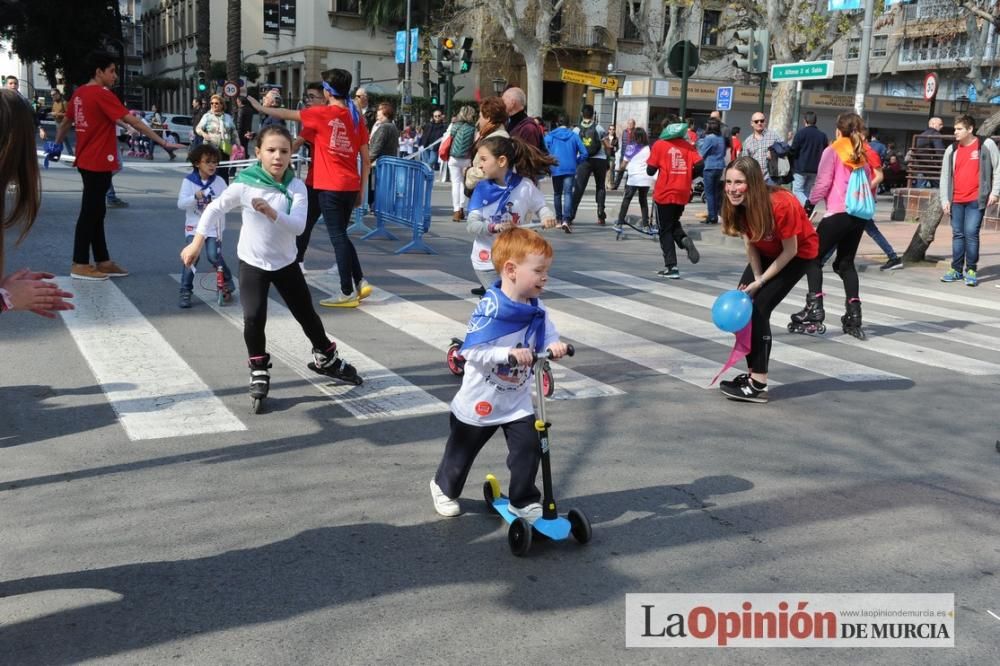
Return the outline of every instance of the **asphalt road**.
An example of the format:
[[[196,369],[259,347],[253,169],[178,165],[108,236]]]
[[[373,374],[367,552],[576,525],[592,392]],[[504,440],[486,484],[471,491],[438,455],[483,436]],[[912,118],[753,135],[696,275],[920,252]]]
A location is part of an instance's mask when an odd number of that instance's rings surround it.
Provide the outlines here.
[[[991,411],[1000,373],[998,292],[986,281],[978,290],[940,283],[936,267],[861,274],[870,341],[845,340],[835,325],[822,339],[786,334],[787,313],[800,307],[802,288],[775,314],[771,401],[766,407],[728,402],[705,382],[728,356],[729,339],[713,331],[706,305],[743,269],[740,247],[703,241],[699,265],[680,264],[683,280],[658,282],[659,248],[636,235],[620,243],[581,212],[576,234],[550,233],[557,254],[547,304],[578,353],[555,377],[580,394],[551,402],[553,475],[560,508],[580,507],[591,517],[593,542],[538,543],[527,558],[511,557],[500,521],[481,501],[481,479],[492,470],[505,486],[505,448],[498,437],[480,455],[462,499],[463,517],[443,520],[434,513],[427,490],[448,433],[447,403],[459,385],[444,363],[444,329],[460,336],[471,308],[463,282],[473,281],[465,225],[450,223],[446,189],[435,190],[435,219],[427,241],[439,254],[392,254],[404,241],[356,241],[367,276],[380,291],[357,311],[322,311],[327,329],[369,373],[364,393],[306,381],[307,341],[272,310],[270,340],[285,355],[275,361],[268,414],[250,415],[238,306],[176,308],[183,217],[174,204],[182,173],[125,171],[114,182],[131,207],[107,213],[112,258],[133,271],[130,277],[96,285],[76,285],[82,319],[48,321],[23,313],[2,316],[4,368],[0,377],[0,530],[0,664],[141,663],[243,664],[536,662],[541,663],[927,664],[1000,662],[1000,615],[996,415]],[[954,649],[790,650],[625,650],[626,592],[949,592],[957,599]],[[68,275],[80,187],[76,171],[58,165],[45,173],[42,216],[21,248],[8,247],[8,271],[25,265]],[[333,252],[320,224],[306,260],[318,301]],[[836,277],[828,272],[828,323],[837,325],[842,308]],[[231,216],[225,255],[234,266],[238,217]],[[149,424],[165,406],[175,418],[164,433]]]

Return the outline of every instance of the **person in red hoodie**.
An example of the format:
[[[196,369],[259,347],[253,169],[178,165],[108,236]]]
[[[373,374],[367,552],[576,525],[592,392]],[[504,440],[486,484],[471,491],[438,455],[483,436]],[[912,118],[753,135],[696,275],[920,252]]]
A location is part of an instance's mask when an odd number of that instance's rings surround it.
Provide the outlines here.
[[[722,211],[724,235],[743,236],[748,263],[739,282],[739,288],[752,298],[753,306],[751,318],[750,350],[747,356],[748,373],[740,375],[733,380],[720,382],[720,389],[727,399],[766,404],[768,367],[771,345],[770,316],[818,256],[818,237],[801,205],[792,193],[774,186],[766,186],[760,166],[753,157],[743,156],[731,162],[725,173]]]
[[[660,140],[652,145],[647,164],[647,175],[654,176],[661,170],[655,184],[653,197],[659,220],[659,240],[664,260],[664,268],[657,271],[657,275],[671,279],[680,279],[675,246],[685,249],[692,264],[697,264],[701,257],[691,238],[687,235],[680,222],[686,204],[690,201],[693,178],[701,173],[703,166],[702,159],[695,146],[687,140],[688,125],[669,115],[664,122]]]

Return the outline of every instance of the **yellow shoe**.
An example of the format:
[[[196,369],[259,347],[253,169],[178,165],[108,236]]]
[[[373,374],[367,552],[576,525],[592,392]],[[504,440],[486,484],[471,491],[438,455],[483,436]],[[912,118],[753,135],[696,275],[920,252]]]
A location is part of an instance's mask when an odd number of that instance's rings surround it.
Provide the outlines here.
[[[107,280],[109,276],[105,273],[100,271],[91,264],[77,264],[72,264],[70,275],[74,279],[97,281]]]
[[[362,278],[357,286],[358,300],[363,300],[372,295],[373,289],[366,279]]]
[[[346,295],[342,294],[332,298],[320,300],[321,307],[336,308],[355,308],[361,305],[356,291]]]

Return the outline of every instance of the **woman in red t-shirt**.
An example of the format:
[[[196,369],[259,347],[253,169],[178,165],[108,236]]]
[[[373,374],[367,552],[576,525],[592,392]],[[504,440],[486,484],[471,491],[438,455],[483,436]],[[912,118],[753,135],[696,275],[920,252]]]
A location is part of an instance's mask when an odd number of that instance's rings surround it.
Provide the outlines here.
[[[790,192],[765,184],[760,167],[754,158],[744,156],[733,161],[725,171],[722,213],[724,235],[743,236],[748,262],[738,286],[753,299],[751,323],[751,348],[747,357],[748,373],[720,383],[721,390],[726,397],[735,400],[760,403],[767,403],[767,376],[771,342],[770,315],[801,278],[818,254],[818,237],[798,200]]]
[[[355,307],[373,291],[364,276],[355,247],[346,232],[354,208],[362,205],[362,192],[366,192],[370,168],[367,127],[361,114],[349,97],[353,77],[349,71],[335,68],[323,73],[322,85],[327,103],[305,108],[300,111],[275,107],[265,107],[252,97],[247,99],[257,112],[301,123],[303,133],[312,141],[314,148],[311,169],[315,169],[314,184],[327,229],[334,247],[341,284],[342,294],[319,302],[324,307]],[[360,154],[360,174],[358,162]]]

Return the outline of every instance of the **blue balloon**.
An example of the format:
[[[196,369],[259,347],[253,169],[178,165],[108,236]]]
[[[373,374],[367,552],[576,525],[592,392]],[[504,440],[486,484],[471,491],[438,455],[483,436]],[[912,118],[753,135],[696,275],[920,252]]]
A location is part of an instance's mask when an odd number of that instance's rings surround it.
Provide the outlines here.
[[[745,292],[738,290],[730,290],[719,295],[712,307],[712,319],[716,326],[723,331],[735,333],[741,330],[750,322],[752,311],[752,302],[750,298]]]

